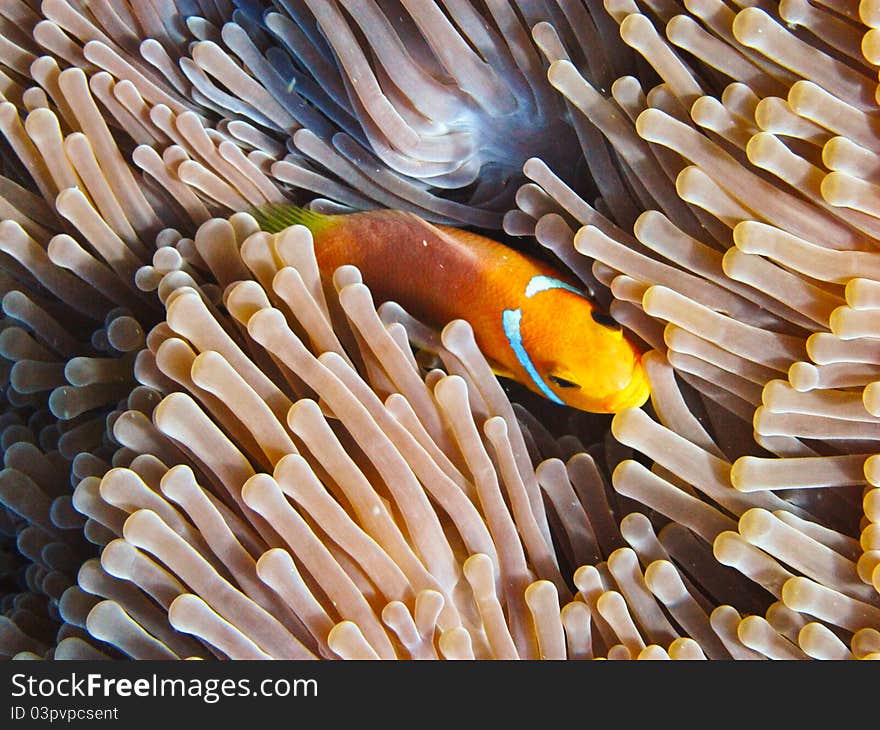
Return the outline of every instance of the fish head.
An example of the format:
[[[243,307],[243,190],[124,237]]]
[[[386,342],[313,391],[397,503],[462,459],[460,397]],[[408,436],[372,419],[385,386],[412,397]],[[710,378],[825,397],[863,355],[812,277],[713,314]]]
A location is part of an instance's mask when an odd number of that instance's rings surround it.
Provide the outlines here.
[[[520,352],[517,358],[526,372],[522,380],[527,386],[555,402],[593,413],[615,413],[626,408],[642,406],[650,395],[650,386],[642,361],[642,353],[620,325],[610,315],[603,313],[587,298],[564,289],[555,289],[522,304],[519,317]]]

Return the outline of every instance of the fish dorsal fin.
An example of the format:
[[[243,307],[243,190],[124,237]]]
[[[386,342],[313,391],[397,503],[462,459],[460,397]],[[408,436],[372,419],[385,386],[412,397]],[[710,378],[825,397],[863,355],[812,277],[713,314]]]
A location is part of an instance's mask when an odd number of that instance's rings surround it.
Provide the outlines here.
[[[491,246],[504,247],[504,245],[485,236],[463,229],[441,224],[429,224],[444,234],[464,243],[476,247],[482,247]]]
[[[593,302],[597,301],[595,293],[587,284],[560,271],[552,276],[546,275],[534,277],[535,281],[532,285],[531,293],[525,293],[528,298],[537,293],[551,289],[564,289]],[[507,249],[518,255],[530,256],[531,255],[512,248],[506,244],[470,231],[440,224],[431,224],[438,230],[462,243],[476,247],[492,246],[499,250]],[[536,262],[540,259],[532,257]]]
[[[262,229],[271,233],[277,233],[293,225],[303,225],[314,233],[319,231],[331,223],[332,217],[315,212],[305,208],[287,204],[270,203],[270,204],[253,209],[252,214]]]

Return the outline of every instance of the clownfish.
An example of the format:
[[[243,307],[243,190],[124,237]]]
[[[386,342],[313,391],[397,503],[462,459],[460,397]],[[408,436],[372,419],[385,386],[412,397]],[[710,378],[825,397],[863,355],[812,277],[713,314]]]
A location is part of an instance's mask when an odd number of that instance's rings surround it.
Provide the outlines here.
[[[596,413],[611,413],[645,404],[651,390],[638,349],[610,315],[600,312],[574,279],[537,259],[483,236],[448,226],[432,224],[407,211],[379,210],[329,216],[293,206],[273,205],[253,212],[264,230],[275,233],[295,224],[306,226],[312,233],[317,261],[323,277],[331,275],[340,265],[355,265],[377,301],[394,301],[424,323],[440,328],[455,318],[469,321],[479,347],[499,376],[515,380],[554,403]]]

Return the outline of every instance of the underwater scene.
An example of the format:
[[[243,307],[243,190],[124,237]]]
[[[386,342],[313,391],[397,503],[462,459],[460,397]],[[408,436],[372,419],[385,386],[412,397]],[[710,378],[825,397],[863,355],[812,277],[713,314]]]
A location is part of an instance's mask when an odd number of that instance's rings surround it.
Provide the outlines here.
[[[880,0],[93,0],[0,0],[0,659],[673,659],[877,659],[880,649]]]

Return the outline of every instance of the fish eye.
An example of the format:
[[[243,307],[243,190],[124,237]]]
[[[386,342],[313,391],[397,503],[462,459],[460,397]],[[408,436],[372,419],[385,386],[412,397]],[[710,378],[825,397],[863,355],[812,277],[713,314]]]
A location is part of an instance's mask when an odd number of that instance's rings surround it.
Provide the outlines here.
[[[603,313],[593,309],[591,312],[592,319],[598,324],[605,327],[613,329],[620,329],[620,325],[611,315]]]
[[[552,375],[548,375],[548,379],[559,387],[564,388],[579,388],[580,386],[576,383],[557,376],[550,374]]]

